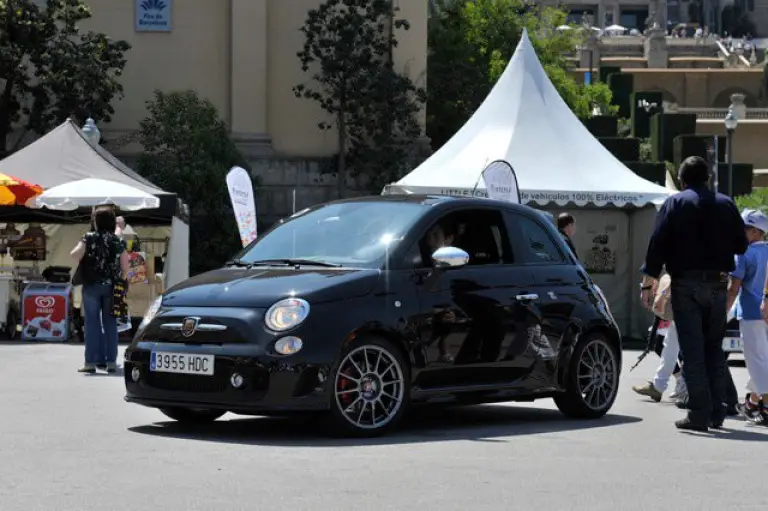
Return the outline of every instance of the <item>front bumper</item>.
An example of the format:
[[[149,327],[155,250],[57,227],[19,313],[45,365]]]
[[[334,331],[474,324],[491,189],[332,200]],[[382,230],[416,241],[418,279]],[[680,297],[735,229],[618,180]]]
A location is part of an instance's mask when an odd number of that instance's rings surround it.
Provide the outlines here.
[[[190,345],[144,341],[130,347],[125,351],[124,374],[126,389],[125,401],[152,407],[182,407],[226,410],[235,413],[256,415],[294,411],[318,411],[328,409],[329,405],[326,390],[326,384],[330,370],[330,362],[311,361],[297,354],[285,357],[266,354],[261,346],[250,344]],[[215,355],[214,374],[210,376],[165,373],[150,371],[150,357],[152,350],[184,353]],[[242,375],[246,381],[241,388],[235,388],[230,381],[234,372]],[[138,369],[139,379],[134,381],[134,369]]]

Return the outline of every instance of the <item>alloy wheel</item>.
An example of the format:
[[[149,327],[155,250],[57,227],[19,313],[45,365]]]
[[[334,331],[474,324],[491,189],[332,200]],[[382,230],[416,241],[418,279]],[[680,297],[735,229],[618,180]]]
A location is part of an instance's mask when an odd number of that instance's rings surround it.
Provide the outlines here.
[[[398,359],[384,347],[373,345],[365,345],[348,352],[339,365],[334,384],[336,403],[341,414],[350,424],[356,428],[371,430],[384,427],[396,416],[403,404],[405,393],[405,385],[404,372]]]
[[[577,378],[580,393],[585,404],[593,410],[602,410],[612,403],[618,388],[618,363],[613,349],[605,341],[598,339],[593,339],[582,350],[578,368]]]

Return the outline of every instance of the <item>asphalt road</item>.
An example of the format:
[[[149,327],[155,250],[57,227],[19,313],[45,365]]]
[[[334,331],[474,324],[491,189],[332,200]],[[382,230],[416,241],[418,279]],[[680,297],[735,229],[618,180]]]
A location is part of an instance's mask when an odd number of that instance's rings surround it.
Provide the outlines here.
[[[262,510],[510,510],[535,508],[539,510],[765,510],[768,506],[765,476],[768,472],[768,429],[731,419],[723,433],[701,434],[678,432],[671,423],[682,415],[670,402],[656,404],[634,395],[629,386],[642,382],[652,371],[657,359],[652,355],[633,373],[626,371],[639,353],[628,351],[620,396],[610,416],[596,422],[565,421],[549,401],[418,412],[399,433],[373,440],[331,440],[317,434],[312,423],[299,420],[225,417],[210,427],[182,430],[153,410],[124,403],[122,377],[80,375],[75,372],[82,360],[82,345],[0,345],[0,511],[33,510]],[[743,366],[732,369],[741,392],[747,378]]]

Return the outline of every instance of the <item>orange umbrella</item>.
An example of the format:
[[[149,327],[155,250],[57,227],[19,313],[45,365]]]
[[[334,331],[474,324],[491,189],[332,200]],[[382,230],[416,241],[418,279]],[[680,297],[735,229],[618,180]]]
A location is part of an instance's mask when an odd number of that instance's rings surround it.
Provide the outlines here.
[[[20,179],[0,173],[0,206],[25,205],[29,199],[43,193],[43,188],[38,185],[31,184]]]

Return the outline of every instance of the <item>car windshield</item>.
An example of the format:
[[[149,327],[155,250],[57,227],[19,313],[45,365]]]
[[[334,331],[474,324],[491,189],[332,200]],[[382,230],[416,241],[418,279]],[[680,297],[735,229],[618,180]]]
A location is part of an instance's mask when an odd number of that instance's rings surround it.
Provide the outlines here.
[[[380,267],[389,250],[393,249],[420,216],[424,206],[419,204],[396,201],[362,201],[330,204],[313,210],[298,212],[241,252],[235,259],[236,264],[268,263],[281,264],[308,264],[312,263],[369,268]]]

